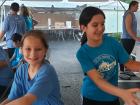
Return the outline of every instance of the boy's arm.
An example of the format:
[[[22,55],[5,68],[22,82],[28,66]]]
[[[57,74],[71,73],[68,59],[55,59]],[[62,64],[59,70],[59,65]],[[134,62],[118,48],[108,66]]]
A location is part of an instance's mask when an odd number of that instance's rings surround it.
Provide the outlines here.
[[[140,41],[140,38],[138,36],[137,38],[137,33],[135,32],[133,32],[132,28],[133,30],[132,25],[132,15],[130,14],[129,13],[126,17],[125,21],[126,29],[130,36],[131,37],[136,41]]]
[[[133,103],[137,103],[140,102],[140,100],[137,99],[139,98],[137,98],[132,94],[138,91],[140,91],[140,89],[136,88],[131,89],[127,89],[127,90],[119,88],[111,84],[104,79],[103,78],[97,70],[91,70],[87,72],[87,74],[94,83],[102,90],[106,92],[115,96],[117,96],[121,98],[126,104],[127,102],[127,105],[136,105]]]
[[[28,93],[29,94],[27,94],[24,96],[20,98],[14,100],[6,104],[0,104],[1,105],[32,105],[32,103],[38,98],[36,96]]]

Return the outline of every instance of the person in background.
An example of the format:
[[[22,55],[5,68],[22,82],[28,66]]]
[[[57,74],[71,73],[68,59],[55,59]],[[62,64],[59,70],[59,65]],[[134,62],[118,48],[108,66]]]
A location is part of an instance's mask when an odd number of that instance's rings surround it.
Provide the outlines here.
[[[32,18],[33,24],[33,30],[34,28],[38,23],[38,21],[34,19],[33,13],[32,13],[31,9],[28,9],[30,17]]]
[[[11,88],[13,77],[14,79],[14,74],[11,69],[10,66],[8,54],[5,52],[5,49],[4,51],[0,45],[0,102],[6,97],[7,97],[10,91],[10,86]]]
[[[137,36],[137,22],[134,12],[136,12],[138,9],[138,1],[131,1],[129,5],[129,6],[128,10],[124,13],[123,17],[122,30],[123,30],[121,36],[121,42],[123,46],[129,55],[130,55],[134,47],[135,43],[135,41],[140,41],[140,38],[138,37]],[[124,65],[122,64],[120,64],[120,68],[121,74],[126,74],[130,76],[135,76],[133,72],[128,71],[126,67],[126,71]],[[123,75],[120,75],[121,78],[123,78]]]
[[[14,44],[15,48],[14,54],[13,55],[10,60],[10,64],[13,70],[16,70],[21,63],[22,63],[23,58],[20,48],[21,46],[20,42],[21,44],[22,35],[21,35],[17,33],[16,33],[12,36],[12,40]]]
[[[25,31],[26,27],[25,22],[23,17],[17,14],[17,13],[19,10],[19,4],[15,2],[11,4],[10,9],[10,14],[5,18],[3,23],[2,30],[0,33],[0,40],[5,34],[6,36],[6,42],[8,50],[9,58],[11,58],[14,52],[14,48],[15,50],[13,43],[12,39],[11,39],[13,34],[16,33],[18,33],[22,35],[24,34],[26,30]]]
[[[22,41],[21,42],[21,48],[24,58],[24,59],[27,63],[24,64],[20,66],[16,72],[14,79],[14,81],[12,85],[10,93],[7,99],[0,104],[1,105],[63,105],[60,94],[60,88],[58,78],[55,70],[53,66],[45,60],[45,57],[48,49],[48,45],[43,36],[44,33],[38,30],[34,30],[27,32],[23,37]]]
[[[120,98],[128,105],[137,105],[140,103],[140,99],[134,95],[136,91],[137,92],[140,92],[140,88],[124,89],[118,87],[118,64],[120,63],[125,65],[130,70],[136,71],[140,71],[140,62],[134,61],[130,59],[128,54],[120,43],[108,35],[104,35],[105,27],[105,16],[104,12],[100,9],[95,7],[87,7],[85,8],[84,8],[80,16],[79,21],[80,27],[84,34],[86,34],[87,40],[81,46],[77,52],[76,56],[78,60],[81,65],[83,72],[85,76],[84,76],[82,88],[81,90],[83,98],[83,104],[81,105],[120,105],[119,98]]]
[[[33,29],[33,21],[29,14],[28,8],[24,5],[21,5],[20,10],[20,15],[24,17],[26,24],[26,31],[29,31]]]

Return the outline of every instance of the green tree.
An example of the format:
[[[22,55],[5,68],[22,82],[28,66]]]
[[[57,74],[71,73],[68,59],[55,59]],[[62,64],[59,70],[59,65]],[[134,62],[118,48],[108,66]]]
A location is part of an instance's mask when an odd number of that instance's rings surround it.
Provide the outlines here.
[[[129,3],[133,0],[120,0],[123,2]]]

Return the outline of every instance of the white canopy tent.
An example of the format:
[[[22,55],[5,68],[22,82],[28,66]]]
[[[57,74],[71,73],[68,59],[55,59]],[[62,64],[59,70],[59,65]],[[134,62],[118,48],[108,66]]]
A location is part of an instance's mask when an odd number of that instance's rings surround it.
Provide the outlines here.
[[[106,32],[109,33],[121,32],[121,30],[122,24],[121,26],[122,20],[122,16],[125,10],[126,9],[128,8],[128,4],[120,1],[108,0],[107,2],[107,0],[103,2],[68,2],[68,0],[58,1],[57,2],[53,1],[49,2],[51,1],[39,1],[35,0],[37,1],[20,0],[11,0],[13,1],[9,0],[11,1],[5,1],[2,8],[1,9],[1,16],[5,16],[6,12],[5,14],[5,6],[9,5],[10,7],[11,3],[16,2],[20,4],[21,5],[23,4],[27,6],[28,7],[40,7],[51,8],[53,6],[55,8],[75,8],[75,9],[79,7],[92,6],[98,7],[104,11],[106,15]],[[79,13],[76,13],[77,18],[79,18]],[[4,0],[2,1],[0,1],[0,3],[1,5]],[[102,0],[101,0],[99,1],[104,1]],[[1,20],[2,22],[2,17]]]
[[[123,10],[122,4],[124,7],[128,7],[128,4],[120,1],[121,3],[120,5],[119,1],[114,0],[104,1],[104,3],[102,2],[70,2],[63,0],[65,1],[56,1],[58,2],[53,1],[49,0],[51,1],[38,1],[40,0],[36,1],[31,1],[25,0],[27,1],[23,0],[25,1],[21,0],[6,0],[3,5],[11,5],[11,3],[16,2],[20,4],[20,5],[24,4],[29,7],[51,7],[53,5],[54,7],[61,8],[74,8],[78,6],[84,5],[85,4],[90,5],[92,4],[94,6],[101,7],[103,9],[114,9],[114,8],[116,9]],[[4,1],[0,1],[0,4],[4,3],[2,2]],[[99,1],[101,0],[97,0]]]

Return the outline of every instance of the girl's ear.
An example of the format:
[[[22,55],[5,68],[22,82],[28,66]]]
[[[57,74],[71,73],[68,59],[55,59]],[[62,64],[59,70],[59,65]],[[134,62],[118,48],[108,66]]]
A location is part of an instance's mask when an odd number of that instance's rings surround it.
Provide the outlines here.
[[[20,47],[20,51],[23,55],[23,49],[24,48]]]
[[[84,34],[85,31],[85,26],[84,25],[80,25],[80,28]]]

